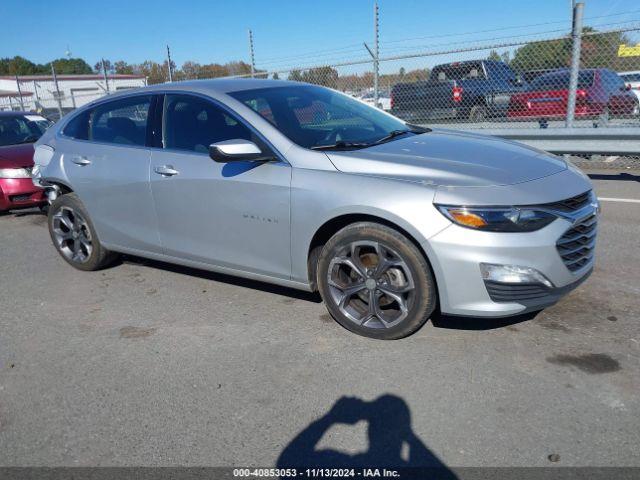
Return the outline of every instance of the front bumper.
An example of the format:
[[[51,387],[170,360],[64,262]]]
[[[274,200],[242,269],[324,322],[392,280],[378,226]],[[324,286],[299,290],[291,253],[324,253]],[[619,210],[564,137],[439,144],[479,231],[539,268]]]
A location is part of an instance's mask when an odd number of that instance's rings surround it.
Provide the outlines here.
[[[31,178],[7,179],[0,179],[0,211],[23,208],[27,208],[45,204],[46,200],[43,189],[34,186]]]
[[[438,285],[441,311],[447,314],[471,316],[498,317],[515,315],[544,308],[553,304],[587,278],[593,268],[593,258],[576,270],[571,272],[560,255],[556,243],[574,224],[568,219],[560,218],[539,231],[523,233],[500,233],[477,231],[453,224],[424,243],[423,247],[429,256]],[[531,284],[510,289],[508,285],[492,285],[481,277],[480,263],[523,266],[536,269],[552,282],[553,287],[535,289]],[[519,287],[528,288],[526,291],[517,292]]]

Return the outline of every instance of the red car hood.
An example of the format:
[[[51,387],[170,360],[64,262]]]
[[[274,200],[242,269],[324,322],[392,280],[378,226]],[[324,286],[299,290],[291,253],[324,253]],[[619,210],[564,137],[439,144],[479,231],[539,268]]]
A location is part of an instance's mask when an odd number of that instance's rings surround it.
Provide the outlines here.
[[[34,150],[34,145],[30,143],[28,144],[23,144],[4,146],[0,146],[0,168],[9,168],[32,167],[34,164],[33,160]]]

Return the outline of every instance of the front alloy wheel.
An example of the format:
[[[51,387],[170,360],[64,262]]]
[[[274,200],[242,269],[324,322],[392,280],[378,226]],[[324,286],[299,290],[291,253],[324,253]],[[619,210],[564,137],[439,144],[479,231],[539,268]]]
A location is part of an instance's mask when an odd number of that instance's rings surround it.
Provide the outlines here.
[[[428,261],[414,243],[399,232],[387,226],[371,222],[358,222],[344,228],[334,235],[324,247],[318,261],[317,276],[318,287],[328,309],[335,320],[347,329],[365,336],[382,339],[402,338],[414,332],[423,325],[435,309],[437,297],[435,283]]]
[[[338,255],[331,260],[327,276],[327,280],[333,300],[343,314],[357,325],[369,328],[390,328],[400,323],[407,317],[415,292],[415,285],[410,270],[400,255],[387,246],[375,241],[364,240],[350,243],[342,248]]]

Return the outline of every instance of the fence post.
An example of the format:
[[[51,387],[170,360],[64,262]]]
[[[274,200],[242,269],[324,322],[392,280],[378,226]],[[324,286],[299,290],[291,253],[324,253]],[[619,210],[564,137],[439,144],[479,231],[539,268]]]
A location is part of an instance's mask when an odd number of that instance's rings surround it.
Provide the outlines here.
[[[574,118],[580,65],[582,28],[583,22],[583,15],[584,3],[580,2],[575,4],[573,12],[572,45],[572,52],[570,76],[569,89],[569,95],[567,104],[566,127],[573,127]]]
[[[378,19],[378,4],[376,1],[374,4],[374,68],[374,104],[377,108],[379,105],[379,35],[378,28],[379,24]]]
[[[253,78],[255,74],[255,64],[254,47],[252,31],[250,28],[248,31],[249,42],[250,58],[251,78]]]
[[[109,87],[107,71],[105,62],[104,58],[101,59],[103,74],[103,76],[105,84],[106,93],[108,94],[110,93],[110,89]]]
[[[168,72],[169,82],[173,82],[173,75],[171,61],[169,45],[167,45],[167,60]]]
[[[33,84],[33,86],[35,98],[35,104],[36,112],[39,107],[38,108],[38,104],[40,104],[40,98],[39,96],[37,87],[38,87],[36,82],[34,79]]]
[[[22,111],[25,111],[23,98],[21,90],[19,78],[17,74],[15,76],[17,88],[19,96],[19,100],[20,106]]]
[[[58,83],[56,74],[53,62],[52,61],[51,66],[52,75],[55,87],[56,93],[57,104],[58,106],[59,117],[62,118],[63,114],[61,99]]]

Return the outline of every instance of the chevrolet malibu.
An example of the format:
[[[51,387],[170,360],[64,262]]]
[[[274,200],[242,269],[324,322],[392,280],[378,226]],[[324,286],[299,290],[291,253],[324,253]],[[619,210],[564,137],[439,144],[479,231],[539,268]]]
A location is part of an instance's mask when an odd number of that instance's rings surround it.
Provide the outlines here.
[[[253,279],[309,291],[319,291],[330,313],[341,325],[358,334],[381,339],[398,339],[418,330],[438,308],[444,314],[499,317],[547,308],[586,279],[593,267],[598,207],[589,179],[560,158],[523,145],[486,136],[414,126],[338,92],[318,86],[277,80],[226,79],[167,84],[111,95],[75,111],[46,132],[36,145],[34,183],[47,189],[50,205],[48,223],[53,244],[65,261],[82,271],[108,267],[120,252]]]

